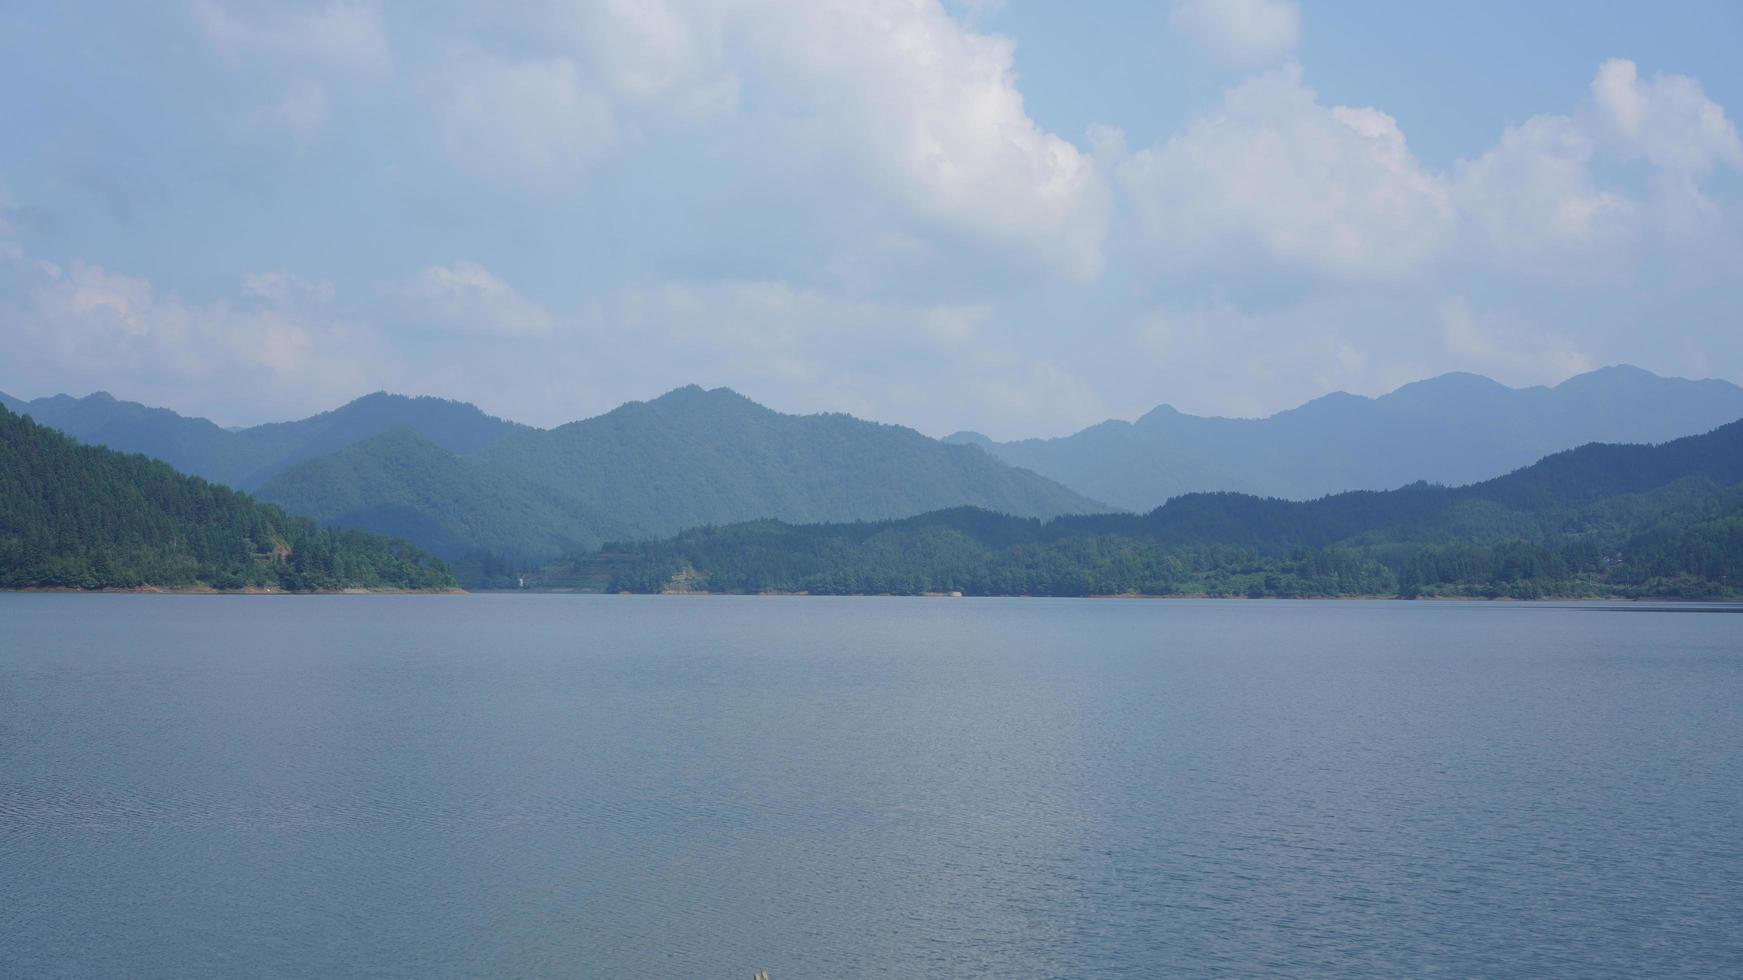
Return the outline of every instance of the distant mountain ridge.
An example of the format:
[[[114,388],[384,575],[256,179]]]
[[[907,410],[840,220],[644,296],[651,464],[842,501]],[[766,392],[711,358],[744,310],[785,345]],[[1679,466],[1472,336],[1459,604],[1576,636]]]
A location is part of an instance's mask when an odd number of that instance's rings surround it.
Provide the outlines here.
[[[1182,493],[1222,490],[1304,500],[1350,489],[1385,489],[1422,481],[1452,485],[1475,482],[1584,442],[1659,442],[1743,417],[1743,389],[1725,382],[1666,379],[1632,368],[1608,368],[1547,388],[1515,389],[1469,374],[1442,375],[1373,399],[1338,392],[1263,420],[1198,418],[1162,406],[1134,422],[1108,422],[1060,439],[997,443],[964,432],[940,442],[912,430],[834,414],[786,416],[727,389],[680,388],[647,402],[631,402],[596,417],[545,430],[496,419],[467,403],[376,393],[307,419],[228,431],[211,423],[99,394],[23,401],[0,394],[2,403],[87,442],[153,455],[186,472],[239,487],[320,521],[401,536],[443,557],[488,554],[523,562],[595,548],[605,541],[654,539],[694,527],[770,518],[797,523],[895,519],[962,505],[1033,518],[1106,512],[1110,503],[1141,512]]]
[[[1659,445],[1588,444],[1488,481],[1455,488],[1419,483],[1388,491],[1354,491],[1303,502],[1225,492],[1183,495],[1145,515],[1123,514],[1063,517],[1043,523],[962,507],[891,522],[800,526],[767,521],[692,530],[663,541],[622,543],[544,570],[544,583],[617,591],[663,591],[879,593],[956,592],[999,595],[1209,594],[1263,596],[1422,595],[1538,597],[1591,596],[1722,598],[1743,595],[1743,421]]]
[[[1415,382],[1375,399],[1337,392],[1261,420],[1190,416],[1163,404],[1134,422],[1108,421],[1066,437],[998,443],[972,432],[955,433],[945,441],[977,445],[1010,464],[1026,468],[1115,506],[1143,512],[1181,494],[1221,490],[1303,500],[1352,489],[1388,489],[1419,481],[1459,486],[1505,473],[1551,453],[1592,442],[1653,443],[1707,430],[1743,416],[1743,388],[1723,381],[1663,378],[1636,367],[1616,366],[1582,374],[1553,387],[1510,388],[1478,375],[1455,373]]]
[[[333,453],[288,468],[258,488],[259,496],[324,521],[400,535],[444,555],[475,551],[544,557],[595,547],[609,538],[655,537],[690,527],[764,517],[798,521],[884,519],[965,503],[1028,517],[1105,511],[1109,508],[1032,473],[1008,466],[974,447],[948,445],[906,428],[869,422],[841,414],[785,415],[728,390],[687,386],[648,402],[632,402],[597,417],[546,430],[521,429],[473,453],[452,453],[409,429],[395,429]]]
[[[490,416],[470,404],[429,397],[411,397],[377,392],[357,399],[337,409],[300,420],[227,430],[203,418],[182,416],[170,410],[117,399],[105,391],[81,398],[59,395],[24,402],[6,397],[0,405],[87,443],[126,452],[139,452],[167,462],[177,470],[244,490],[254,490],[278,472],[301,461],[335,451],[395,427],[408,426],[441,447],[454,452],[473,452],[526,427]]]

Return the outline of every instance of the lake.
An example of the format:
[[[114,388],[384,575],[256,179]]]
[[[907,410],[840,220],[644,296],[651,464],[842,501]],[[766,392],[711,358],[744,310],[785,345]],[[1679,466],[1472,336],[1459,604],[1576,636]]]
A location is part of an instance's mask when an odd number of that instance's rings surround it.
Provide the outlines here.
[[[739,978],[960,977],[1140,977],[1226,975],[1743,975],[1743,615],[1621,606],[1464,603],[565,596],[242,597],[0,594],[0,975],[26,977],[518,976]]]

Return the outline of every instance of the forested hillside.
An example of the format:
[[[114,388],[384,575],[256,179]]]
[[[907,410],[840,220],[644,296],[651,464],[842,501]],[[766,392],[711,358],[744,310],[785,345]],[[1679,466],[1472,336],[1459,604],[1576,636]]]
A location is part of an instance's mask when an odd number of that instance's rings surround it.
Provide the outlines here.
[[[331,530],[205,480],[180,474],[163,462],[80,443],[8,411],[0,410],[0,587],[118,588],[207,586],[218,589],[277,589],[291,591],[347,589],[444,589],[456,586],[448,569],[413,546],[355,530]]]
[[[546,582],[634,591],[683,590],[1072,595],[1181,594],[1278,596],[1417,595],[1542,597],[1582,595],[1728,597],[1743,591],[1743,429],[1738,421],[1709,433],[1656,446],[1591,445],[1558,454],[1504,477],[1456,489],[1420,484],[1385,492],[1354,492],[1302,503],[1227,493],[1187,495],[1146,515],[1068,517],[1043,523],[961,508],[892,522],[796,526],[771,521],[693,530],[665,542],[620,544],[547,571]]]
[[[975,447],[946,445],[907,428],[873,423],[838,414],[799,416],[777,413],[728,390],[687,387],[648,402],[633,402],[598,417],[548,430],[521,430],[470,456],[450,453],[407,431],[394,431],[289,469],[260,488],[260,495],[318,520],[403,535],[449,557],[480,553],[538,561],[619,538],[652,538],[700,525],[767,517],[803,521],[895,518],[964,503],[1029,517],[1098,512],[1108,508],[1039,476],[1001,463]]]
[[[1743,389],[1724,381],[1663,378],[1633,367],[1610,367],[1571,378],[1554,387],[1510,388],[1474,374],[1450,374],[1410,384],[1375,399],[1338,392],[1263,419],[1208,418],[1184,414],[1164,404],[1135,422],[1109,421],[1063,438],[996,443],[974,433],[960,433],[947,440],[976,444],[1012,465],[1026,467],[1109,504],[1143,513],[1174,497],[1193,492],[1230,491],[1303,500],[1352,489],[1388,490],[1420,480],[1455,486],[1488,479],[1558,451],[1593,442],[1654,443],[1704,431],[1743,416]]]

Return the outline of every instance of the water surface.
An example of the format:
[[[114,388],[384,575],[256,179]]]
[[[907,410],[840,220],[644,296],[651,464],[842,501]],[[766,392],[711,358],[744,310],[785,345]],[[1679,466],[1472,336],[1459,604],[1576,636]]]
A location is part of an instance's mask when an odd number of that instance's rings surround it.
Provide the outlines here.
[[[0,595],[0,976],[510,976],[843,978],[848,977],[1152,977],[1183,974],[1740,975],[1743,966],[1743,616],[1606,614],[1590,607],[1496,604],[518,596],[300,598]]]

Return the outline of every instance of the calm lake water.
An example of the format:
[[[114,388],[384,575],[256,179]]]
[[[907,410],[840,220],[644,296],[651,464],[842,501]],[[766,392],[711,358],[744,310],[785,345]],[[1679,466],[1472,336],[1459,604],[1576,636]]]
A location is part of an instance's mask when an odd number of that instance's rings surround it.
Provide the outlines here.
[[[1743,975],[1743,615],[1496,604],[519,596],[294,598],[0,595],[0,975],[26,977],[504,976],[749,978],[942,977],[1157,977],[1182,974]]]

